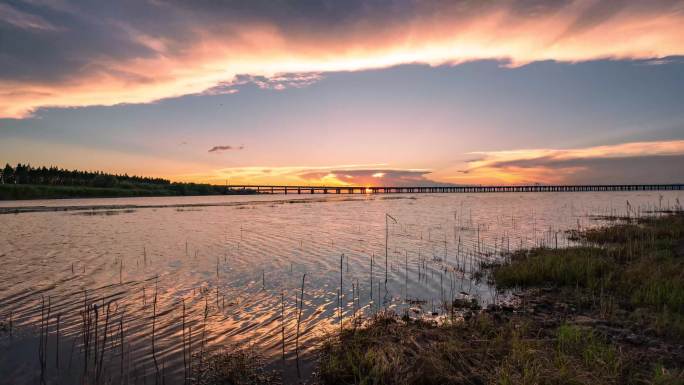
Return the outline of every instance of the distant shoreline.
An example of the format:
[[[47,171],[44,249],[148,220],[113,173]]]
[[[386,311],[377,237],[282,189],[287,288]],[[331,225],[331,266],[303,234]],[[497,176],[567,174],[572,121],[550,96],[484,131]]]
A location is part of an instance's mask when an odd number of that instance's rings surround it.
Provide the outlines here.
[[[74,186],[63,186],[28,184],[0,184],[0,201],[15,200],[67,199],[82,198],[104,198],[137,197],[192,196],[237,195],[255,195],[258,193],[254,190],[233,190],[225,189],[217,190],[214,185],[212,189],[194,189],[186,191],[168,188],[162,185],[148,188],[137,188]]]

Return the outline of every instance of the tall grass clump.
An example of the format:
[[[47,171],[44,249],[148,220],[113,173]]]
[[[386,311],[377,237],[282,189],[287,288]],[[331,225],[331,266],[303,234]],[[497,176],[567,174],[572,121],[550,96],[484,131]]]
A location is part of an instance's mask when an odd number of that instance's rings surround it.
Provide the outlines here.
[[[595,247],[576,247],[568,249],[560,250],[540,248],[516,253],[511,256],[511,262],[497,267],[494,271],[493,277],[498,287],[502,288],[553,285],[562,286],[570,286],[595,287],[610,277],[611,267],[611,261],[603,255],[601,250]]]
[[[495,266],[491,272],[491,278],[499,288],[552,287],[574,291],[578,298],[590,298],[592,303],[620,303],[623,309],[638,315],[646,327],[654,327],[661,333],[684,340],[684,214],[676,213],[671,215],[643,218],[600,228],[572,232],[571,236],[580,246],[557,250],[541,248],[516,252],[506,263]]]

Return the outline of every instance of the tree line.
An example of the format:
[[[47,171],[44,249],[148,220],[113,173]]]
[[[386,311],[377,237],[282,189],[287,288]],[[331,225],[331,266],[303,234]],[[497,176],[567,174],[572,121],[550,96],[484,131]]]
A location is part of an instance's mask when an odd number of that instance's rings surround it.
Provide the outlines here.
[[[22,164],[20,163],[13,167],[9,164],[5,165],[0,174],[0,183],[5,184],[27,184],[61,186],[115,187],[155,186],[162,187],[172,184],[169,180],[161,178],[155,178],[136,176],[130,176],[126,174],[111,174],[100,171],[86,171],[62,169],[54,166],[48,167],[34,167],[29,164]]]

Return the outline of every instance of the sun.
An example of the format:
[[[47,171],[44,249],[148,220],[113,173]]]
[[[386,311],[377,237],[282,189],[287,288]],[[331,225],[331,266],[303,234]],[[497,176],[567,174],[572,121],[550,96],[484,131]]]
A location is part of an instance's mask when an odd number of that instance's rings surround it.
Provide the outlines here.
[[[370,194],[372,192],[371,188],[367,187],[366,186],[365,191],[366,194]]]

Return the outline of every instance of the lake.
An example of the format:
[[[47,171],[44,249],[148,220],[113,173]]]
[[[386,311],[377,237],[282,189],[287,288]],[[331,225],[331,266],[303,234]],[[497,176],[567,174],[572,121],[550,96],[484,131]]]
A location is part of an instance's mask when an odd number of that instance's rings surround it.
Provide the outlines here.
[[[42,372],[47,384],[78,382],[85,371],[116,383],[122,378],[129,383],[153,382],[159,369],[167,384],[182,384],[188,341],[194,355],[224,347],[250,347],[262,353],[272,369],[285,370],[285,379],[296,378],[297,361],[303,377],[310,373],[321,338],[339,328],[340,317],[345,323],[383,309],[425,317],[438,317],[444,314],[443,303],[457,296],[474,297],[483,305],[506,299],[507,293],[497,293],[475,276],[480,262],[494,260],[518,249],[536,246],[563,247],[570,245],[566,230],[604,225],[610,216],[634,216],[676,205],[682,198],[682,191],[652,192],[518,193],[296,196],[273,195],[62,200],[0,202],[0,210],[15,209],[21,212],[0,214],[0,319],[6,330],[0,333],[0,376],[13,384],[38,383]],[[299,296],[305,273],[298,360],[295,349]]]

